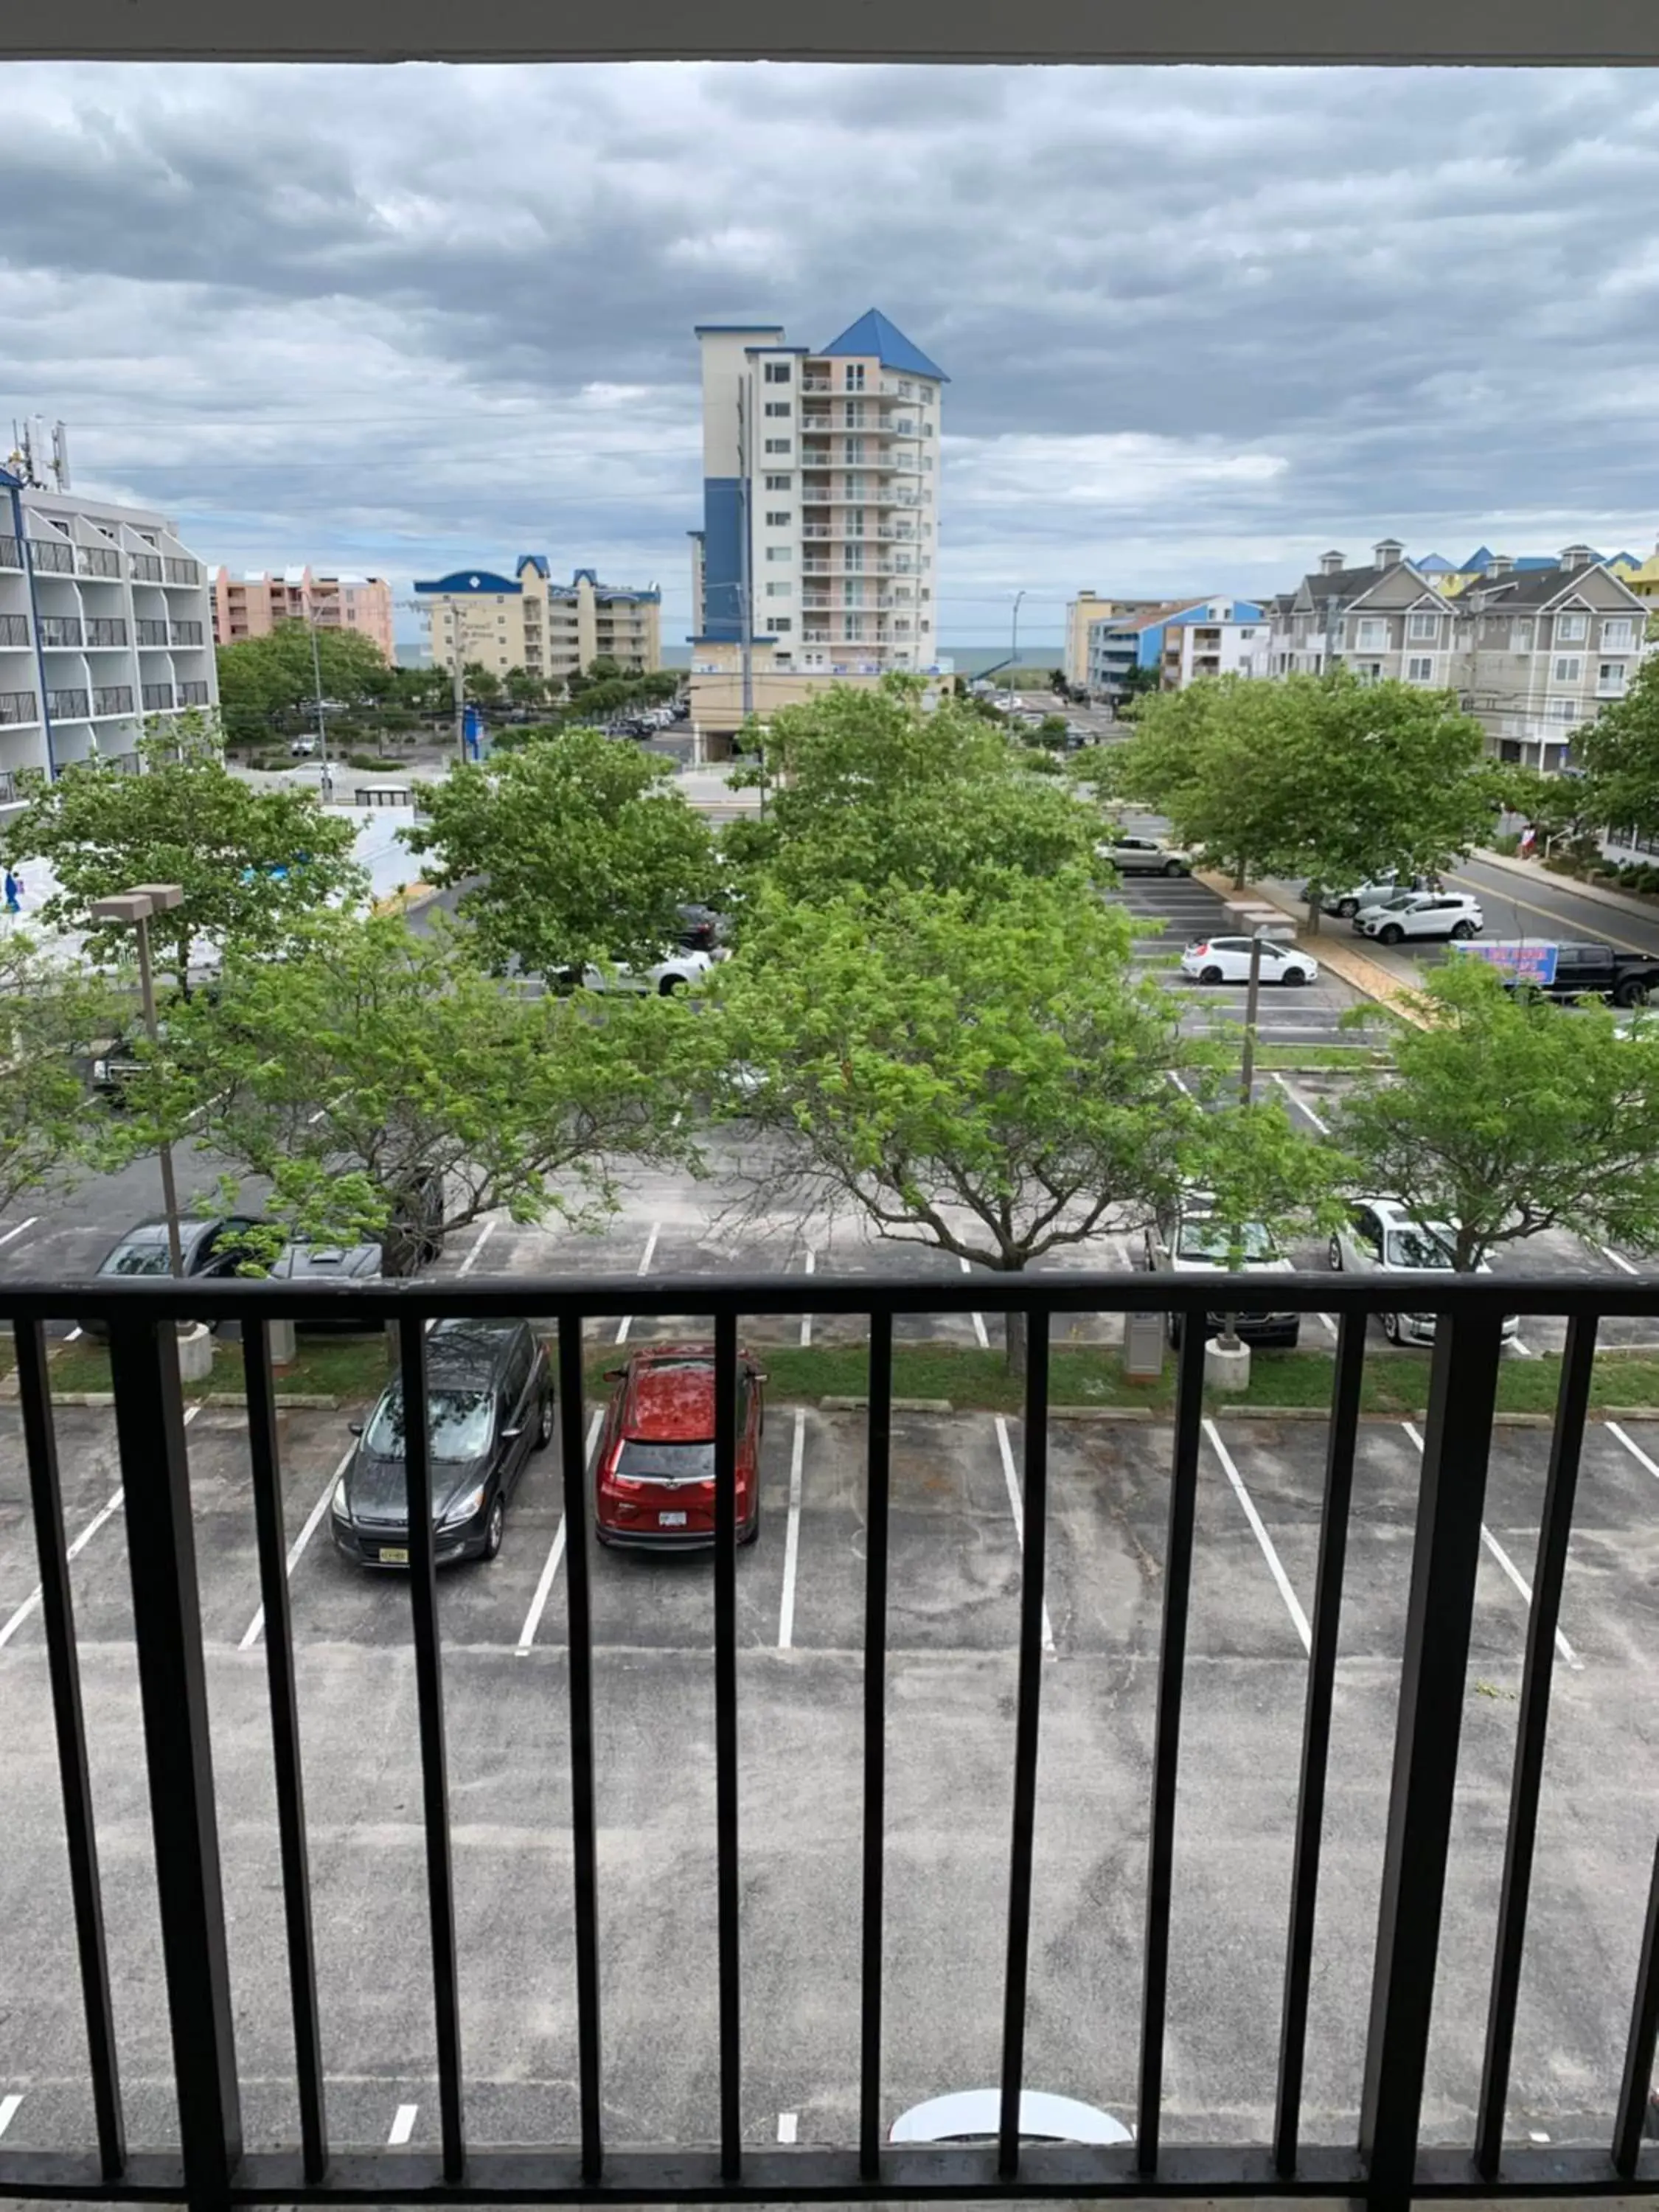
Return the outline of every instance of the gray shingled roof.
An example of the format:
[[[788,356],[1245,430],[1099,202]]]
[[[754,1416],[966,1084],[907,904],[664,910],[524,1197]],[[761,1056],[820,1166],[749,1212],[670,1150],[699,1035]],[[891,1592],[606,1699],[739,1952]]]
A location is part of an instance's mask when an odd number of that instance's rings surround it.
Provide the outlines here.
[[[1569,570],[1555,567],[1542,570],[1518,571],[1496,579],[1484,578],[1470,581],[1460,597],[1460,603],[1473,605],[1477,599],[1485,605],[1497,611],[1541,607],[1558,596],[1563,590],[1590,573],[1589,567]]]
[[[1316,572],[1307,574],[1304,579],[1306,588],[1316,603],[1331,598],[1346,602],[1356,598],[1376,584],[1387,571],[1380,568],[1372,566],[1329,573]]]

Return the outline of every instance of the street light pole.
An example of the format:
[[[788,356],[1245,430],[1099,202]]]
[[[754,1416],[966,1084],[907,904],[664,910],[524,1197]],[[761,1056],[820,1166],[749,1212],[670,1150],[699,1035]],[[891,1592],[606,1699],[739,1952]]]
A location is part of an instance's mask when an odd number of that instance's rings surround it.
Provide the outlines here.
[[[1258,926],[1252,933],[1248,981],[1240,1089],[1241,1103],[1247,1107],[1252,1103],[1261,973],[1261,951],[1266,926]]]
[[[132,927],[135,934],[143,1017],[153,1054],[159,1056],[161,1039],[155,995],[148,923],[154,915],[172,910],[183,902],[183,889],[177,884],[145,884],[122,894],[91,902],[88,910],[93,920]],[[168,1243],[170,1271],[174,1279],[182,1279],[183,1270],[178,1206],[171,1141],[163,1136],[157,1147]]]
[[[1014,684],[1018,658],[1018,635],[1020,604],[1026,594],[1024,587],[1015,592],[1012,607],[1010,661],[1007,689],[1008,713],[1012,715],[1015,700]]]
[[[314,611],[308,611],[308,625],[313,670],[315,700],[320,759],[325,784],[330,781],[328,747],[320,668],[320,659]]]

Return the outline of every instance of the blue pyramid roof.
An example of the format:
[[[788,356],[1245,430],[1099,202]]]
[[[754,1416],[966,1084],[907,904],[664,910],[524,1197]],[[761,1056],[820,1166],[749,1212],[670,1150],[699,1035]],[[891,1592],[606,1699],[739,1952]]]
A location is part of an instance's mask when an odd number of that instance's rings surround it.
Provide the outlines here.
[[[1412,565],[1422,574],[1440,574],[1457,573],[1449,561],[1437,553],[1413,560]]]
[[[824,356],[873,356],[887,368],[943,381],[950,380],[944,372],[906,337],[889,319],[873,308],[865,313],[831,343],[820,349]]]

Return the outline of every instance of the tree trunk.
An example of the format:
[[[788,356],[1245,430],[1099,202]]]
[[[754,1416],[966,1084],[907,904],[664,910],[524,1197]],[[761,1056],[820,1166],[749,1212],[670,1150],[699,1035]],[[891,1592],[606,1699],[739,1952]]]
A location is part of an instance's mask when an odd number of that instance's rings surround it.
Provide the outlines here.
[[[1310,884],[1306,895],[1308,915],[1305,933],[1311,936],[1320,933],[1322,918],[1322,887]]]
[[[1231,889],[1241,891],[1247,887],[1247,857],[1240,855],[1236,861]]]
[[[1024,1312],[1010,1309],[1004,1316],[1006,1365],[1007,1373],[1024,1377],[1027,1368],[1027,1337],[1026,1317]]]

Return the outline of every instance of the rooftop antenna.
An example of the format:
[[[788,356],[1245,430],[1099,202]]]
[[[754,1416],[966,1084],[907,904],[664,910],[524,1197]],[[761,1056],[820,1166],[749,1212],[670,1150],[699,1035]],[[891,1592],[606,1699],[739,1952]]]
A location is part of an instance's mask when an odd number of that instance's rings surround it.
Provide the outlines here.
[[[57,490],[60,494],[67,493],[71,486],[66,426],[61,419],[54,424],[52,441],[52,469]]]

